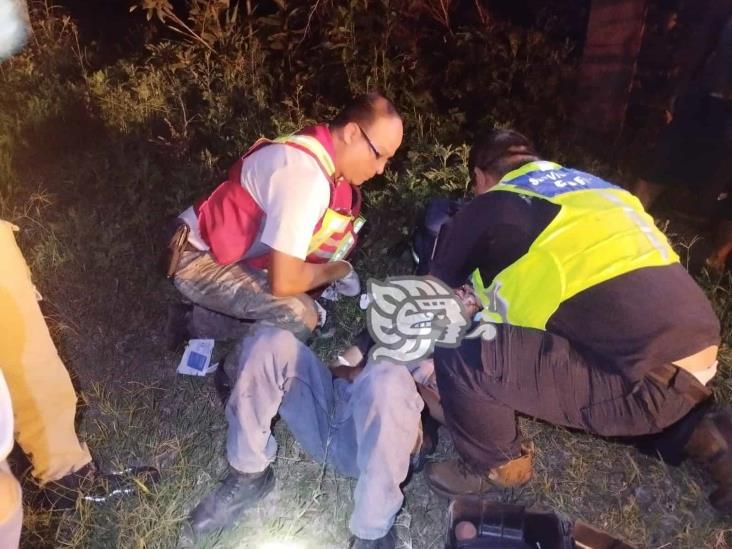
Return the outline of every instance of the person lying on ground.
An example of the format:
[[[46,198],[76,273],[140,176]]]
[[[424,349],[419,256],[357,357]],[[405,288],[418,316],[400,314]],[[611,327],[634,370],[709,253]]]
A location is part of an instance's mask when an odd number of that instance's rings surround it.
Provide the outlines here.
[[[245,336],[227,358],[227,369],[237,371],[236,381],[226,407],[228,427],[227,446],[228,471],[222,483],[199,503],[191,513],[189,528],[194,538],[215,530],[230,527],[239,517],[273,489],[275,481],[272,464],[276,457],[277,443],[270,429],[272,419],[278,414],[303,449],[315,460],[332,466],[338,473],[357,479],[354,495],[354,506],[349,523],[351,533],[350,548],[395,548],[394,520],[404,500],[400,485],[408,475],[411,455],[420,451],[420,417],[423,405],[414,379],[428,385],[434,380],[431,360],[408,367],[387,362],[366,360],[365,353],[354,347],[345,351],[329,370],[310,349],[290,332],[278,327],[258,324]]]
[[[330,464],[337,472],[357,479],[354,507],[349,524],[352,534],[351,547],[388,549],[395,546],[394,521],[404,499],[400,487],[409,470],[420,472],[428,455],[435,449],[437,422],[444,423],[431,357],[404,365],[367,358],[373,341],[366,329],[326,368],[313,351],[287,331],[262,325],[243,338],[227,358],[225,368],[236,379],[225,410],[228,423],[227,456],[230,466],[224,481],[194,509],[190,518],[190,531],[183,534],[195,538],[206,533],[231,526],[242,513],[254,505],[272,489],[274,481],[271,465],[276,455],[276,442],[270,430],[271,420],[278,414],[287,424],[294,437],[313,459]],[[479,307],[477,299],[469,288],[462,288],[458,294],[468,314],[473,317]],[[429,413],[422,412],[425,404]]]

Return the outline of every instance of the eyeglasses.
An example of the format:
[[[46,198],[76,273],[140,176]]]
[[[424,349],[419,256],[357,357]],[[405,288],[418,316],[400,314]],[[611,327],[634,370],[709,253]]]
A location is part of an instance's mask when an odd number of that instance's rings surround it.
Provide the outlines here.
[[[361,126],[357,124],[357,126],[370,148],[374,154],[377,160],[381,158],[381,154],[378,150],[373,144],[371,140]]]

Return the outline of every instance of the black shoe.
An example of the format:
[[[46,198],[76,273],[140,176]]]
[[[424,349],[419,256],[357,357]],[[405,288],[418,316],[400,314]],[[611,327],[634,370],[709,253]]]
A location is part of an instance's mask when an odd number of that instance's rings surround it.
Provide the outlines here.
[[[218,395],[223,405],[226,405],[233,389],[233,384],[223,364],[220,364],[214,373],[214,385]]]
[[[393,526],[386,535],[380,538],[373,540],[362,539],[355,536],[352,537],[349,545],[349,549],[395,549],[396,545],[396,536],[394,532],[394,528]]]
[[[188,326],[192,312],[192,305],[183,303],[176,303],[168,306],[168,311],[165,329],[165,344],[167,350],[173,352],[181,348],[190,337],[189,327]]]
[[[264,497],[273,489],[275,482],[274,474],[272,468],[268,466],[265,470],[259,473],[242,473],[230,467],[226,477],[218,487],[201,501],[191,513],[190,522],[193,530],[196,535],[207,533],[233,525],[242,513]]]
[[[410,457],[410,475],[421,472],[428,461],[429,458],[436,450],[438,442],[438,433],[439,423],[429,415],[428,411],[423,410],[421,419],[422,431],[422,442],[419,450]]]
[[[63,477],[56,481],[49,482],[42,487],[36,500],[39,507],[43,509],[66,510],[73,509],[79,499],[95,503],[101,503],[113,498],[133,493],[141,489],[146,491],[147,487],[158,482],[160,477],[158,470],[152,467],[132,467],[119,472],[109,473],[99,473],[92,461],[79,470]]]

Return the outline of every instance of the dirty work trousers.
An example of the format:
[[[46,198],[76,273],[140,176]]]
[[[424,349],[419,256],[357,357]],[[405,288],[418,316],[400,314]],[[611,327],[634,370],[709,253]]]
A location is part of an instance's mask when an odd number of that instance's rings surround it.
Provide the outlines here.
[[[32,473],[42,483],[57,480],[92,461],[86,445],[79,442],[74,425],[77,398],[68,373],[57,352],[38,304],[36,291],[31,281],[29,269],[16,243],[13,232],[18,228],[0,219],[0,366],[10,392],[15,420],[15,439],[29,457],[33,467]]]
[[[275,297],[271,293],[265,271],[248,267],[241,262],[224,265],[218,264],[209,252],[186,250],[181,256],[179,266],[174,278],[174,284],[181,294],[195,304],[210,310],[236,319],[253,320],[283,328],[292,332],[302,340],[307,339],[317,319],[317,314],[313,300],[305,294],[288,297]]]
[[[237,470],[248,473],[263,471],[275,458],[277,445],[269,427],[278,412],[301,447],[314,459],[331,465],[338,473],[358,479],[354,495],[354,507],[349,524],[350,531],[361,539],[378,539],[388,532],[404,499],[399,486],[408,473],[411,452],[417,441],[422,403],[411,375],[406,367],[383,362],[370,362],[352,384],[342,379],[333,380],[329,371],[309,348],[288,332],[279,328],[260,325],[237,346],[227,360],[236,362],[238,377],[226,408],[226,414],[229,427],[227,443],[228,461]],[[226,365],[230,372],[234,363]]]
[[[436,348],[434,358],[438,385],[447,424],[456,447],[462,458],[475,469],[485,471],[520,455],[521,438],[516,421],[516,411],[554,424],[579,429],[601,436],[652,438],[642,436],[664,432],[665,440],[676,440],[668,446],[680,453],[694,427],[684,419],[697,404],[685,396],[690,385],[706,390],[691,374],[679,369],[669,385],[647,378],[633,384],[600,364],[591,363],[575,350],[566,339],[543,331],[496,324],[497,334],[493,341],[464,340],[457,349]],[[667,461],[678,461],[675,456]]]

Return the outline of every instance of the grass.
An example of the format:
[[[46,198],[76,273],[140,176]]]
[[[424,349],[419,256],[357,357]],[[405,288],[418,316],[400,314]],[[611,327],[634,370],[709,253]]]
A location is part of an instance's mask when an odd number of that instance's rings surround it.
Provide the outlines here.
[[[294,3],[269,15],[238,20],[250,33],[224,25],[217,38],[192,26],[214,49],[168,36],[157,26],[121,55],[85,40],[68,14],[41,2],[33,5],[34,38],[25,51],[0,66],[0,216],[21,226],[20,241],[44,300],[44,313],[80,394],[79,431],[103,469],[115,469],[128,464],[154,464],[162,470],[162,481],[148,493],[101,505],[82,504],[73,514],[43,513],[26,508],[23,547],[174,548],[182,520],[225,471],[225,420],[211,380],[176,376],[177,354],[165,352],[162,333],[166,308],[178,295],[156,272],[157,238],[164,220],[213,186],[235,156],[260,134],[275,135],[329,114],[345,95],[378,85],[392,95],[407,119],[407,141],[387,174],[366,186],[369,227],[354,261],[363,278],[409,272],[406,242],[419,206],[432,194],[464,191],[466,143],[477,126],[497,123],[529,130],[553,156],[573,157],[552,138],[565,115],[559,92],[571,79],[574,54],[565,41],[553,41],[539,31],[490,20],[479,30],[431,21],[425,14],[391,12],[387,2],[323,2],[306,33],[310,12]],[[732,528],[715,515],[704,498],[710,487],[693,467],[669,468],[624,446],[523,419],[523,428],[539,449],[536,480],[509,499],[548,507],[614,532],[641,547],[726,547],[732,545]],[[202,547],[255,548],[269,540],[301,540],[309,547],[344,547],[355,483],[309,460],[280,423],[274,428],[281,447],[275,463],[278,488],[231,532],[206,539]],[[419,474],[405,488],[406,502],[397,524],[403,547],[423,549],[441,547],[446,503],[430,492]],[[328,306],[335,334],[313,342],[316,351],[326,360],[364,324],[353,300]],[[728,343],[732,332],[732,281],[708,277],[700,281],[719,310]],[[721,402],[732,403],[732,351],[723,348],[715,390]],[[444,430],[436,460],[454,453]],[[424,42],[445,43],[445,51],[431,52]],[[580,166],[596,166],[595,159],[584,158]],[[420,34],[409,29],[420,16]],[[325,69],[331,76],[326,83],[318,74]]]

